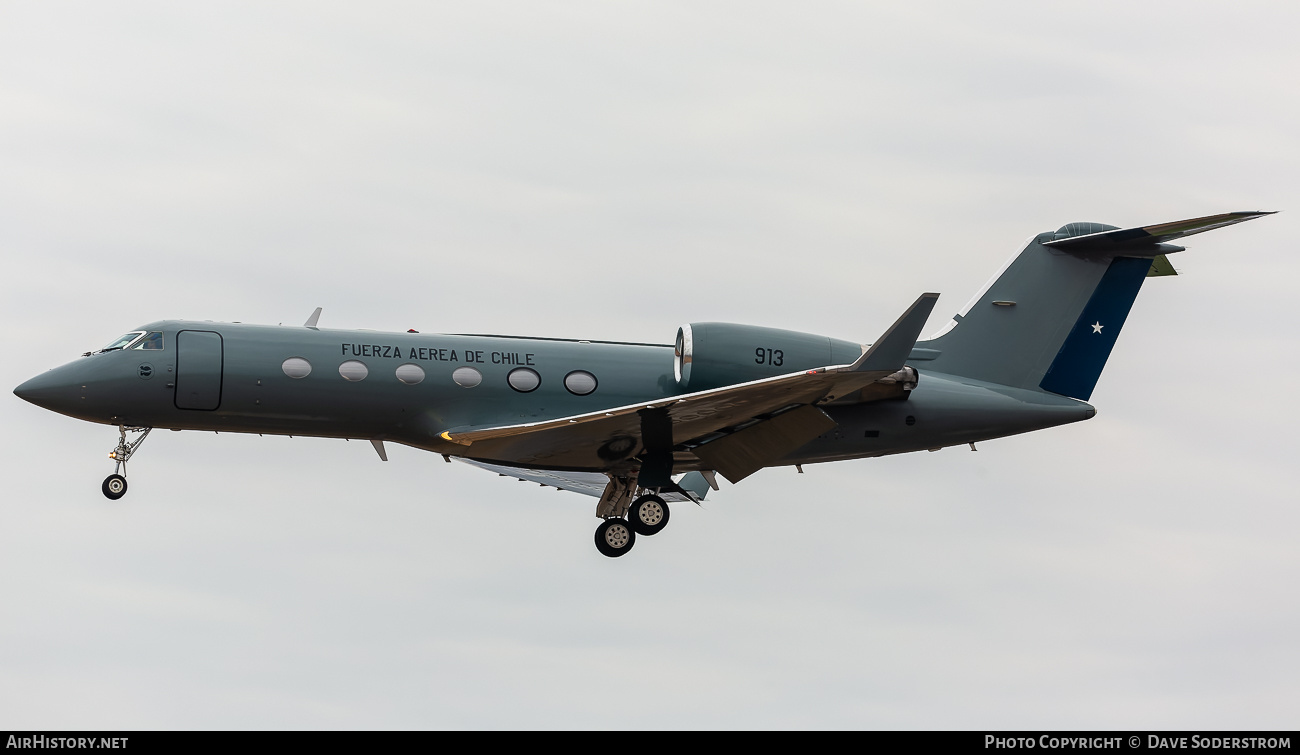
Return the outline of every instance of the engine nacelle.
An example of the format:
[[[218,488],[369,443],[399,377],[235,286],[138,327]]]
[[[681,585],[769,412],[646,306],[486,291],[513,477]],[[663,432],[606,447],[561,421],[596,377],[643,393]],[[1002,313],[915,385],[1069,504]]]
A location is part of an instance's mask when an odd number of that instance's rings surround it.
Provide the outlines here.
[[[725,323],[690,323],[679,328],[675,344],[674,374],[680,388],[694,392],[824,366],[853,363],[862,353],[862,346],[857,343],[811,334],[771,328]]]

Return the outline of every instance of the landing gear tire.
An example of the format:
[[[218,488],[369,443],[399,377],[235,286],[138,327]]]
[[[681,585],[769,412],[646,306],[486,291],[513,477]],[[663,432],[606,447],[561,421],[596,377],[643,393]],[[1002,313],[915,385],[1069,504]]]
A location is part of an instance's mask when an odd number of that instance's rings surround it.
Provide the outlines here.
[[[598,550],[602,555],[613,558],[621,556],[630,551],[635,543],[636,533],[628,521],[620,518],[605,519],[597,528],[595,534],[595,543]]]
[[[632,527],[638,535],[651,536],[661,531],[668,524],[670,513],[668,505],[663,499],[655,495],[645,495],[635,500],[629,508],[628,517]]]
[[[117,473],[109,476],[103,481],[102,488],[103,493],[109,500],[117,500],[124,496],[127,491],[127,482],[125,478]]]

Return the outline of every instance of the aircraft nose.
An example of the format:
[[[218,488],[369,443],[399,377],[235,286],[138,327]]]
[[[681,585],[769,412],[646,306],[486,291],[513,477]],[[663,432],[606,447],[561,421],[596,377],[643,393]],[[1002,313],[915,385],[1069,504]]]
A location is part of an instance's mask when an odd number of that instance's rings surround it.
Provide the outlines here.
[[[43,408],[59,411],[77,400],[79,384],[70,376],[62,374],[62,369],[52,369],[27,381],[14,389],[14,394],[20,398]]]

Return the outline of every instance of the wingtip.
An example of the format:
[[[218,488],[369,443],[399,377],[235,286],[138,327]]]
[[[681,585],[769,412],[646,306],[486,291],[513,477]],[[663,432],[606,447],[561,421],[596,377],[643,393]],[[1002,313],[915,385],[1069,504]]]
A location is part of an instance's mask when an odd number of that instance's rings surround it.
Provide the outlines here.
[[[939,294],[931,291],[923,294],[847,369],[851,371],[873,371],[894,372],[902,367],[908,355],[919,337],[921,331],[933,310]]]

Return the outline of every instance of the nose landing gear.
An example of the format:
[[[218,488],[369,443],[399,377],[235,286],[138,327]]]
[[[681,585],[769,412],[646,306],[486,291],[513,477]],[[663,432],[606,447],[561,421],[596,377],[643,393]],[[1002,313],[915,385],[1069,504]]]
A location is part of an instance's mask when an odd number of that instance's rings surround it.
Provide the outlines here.
[[[102,486],[102,492],[109,500],[117,500],[124,496],[127,490],[127,482],[124,474],[127,462],[146,438],[152,428],[142,427],[130,427],[119,425],[120,439],[118,444],[108,457],[115,460],[115,472],[104,480]],[[138,438],[128,442],[127,437],[127,432],[140,433]]]

